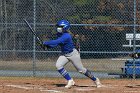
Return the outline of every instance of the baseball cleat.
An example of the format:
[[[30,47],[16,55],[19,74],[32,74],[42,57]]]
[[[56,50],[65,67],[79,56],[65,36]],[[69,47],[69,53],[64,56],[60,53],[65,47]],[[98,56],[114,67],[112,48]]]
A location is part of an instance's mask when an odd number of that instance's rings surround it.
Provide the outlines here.
[[[99,79],[97,78],[96,77],[96,81],[94,81],[96,85],[97,89],[98,88],[102,87],[102,84],[101,84]]]
[[[66,84],[65,88],[71,88],[75,83],[72,78],[70,81],[69,79],[67,86]]]

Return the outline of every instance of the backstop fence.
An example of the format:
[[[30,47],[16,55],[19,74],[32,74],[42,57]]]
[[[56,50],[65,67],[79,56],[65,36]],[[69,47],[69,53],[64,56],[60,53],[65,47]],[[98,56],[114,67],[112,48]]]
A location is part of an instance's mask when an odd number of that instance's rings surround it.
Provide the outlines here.
[[[71,24],[70,30],[73,36],[75,42],[79,47],[80,52],[83,64],[87,68],[92,71],[98,76],[102,77],[110,77],[107,73],[112,73],[125,74],[125,62],[128,60],[134,60],[132,66],[133,70],[131,75],[135,78],[136,73],[135,68],[135,59],[131,59],[128,54],[133,52],[140,47],[140,38],[139,34],[140,30],[140,6],[139,8],[140,0],[0,0],[0,62],[0,75],[2,76],[6,75],[7,76],[54,76],[58,77],[55,66],[55,62],[60,54],[60,46],[52,49],[42,50],[40,46],[38,46],[36,38],[29,30],[23,20],[26,19],[30,24],[35,31],[38,36],[43,40],[48,40],[55,39],[56,29],[55,25],[58,20],[63,19],[67,19]],[[80,77],[78,73],[71,63],[68,63],[65,67],[73,76]]]

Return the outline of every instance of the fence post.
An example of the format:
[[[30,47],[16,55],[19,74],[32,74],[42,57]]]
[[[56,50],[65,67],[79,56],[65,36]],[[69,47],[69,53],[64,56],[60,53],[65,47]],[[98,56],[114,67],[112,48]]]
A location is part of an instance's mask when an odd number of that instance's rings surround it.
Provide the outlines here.
[[[134,13],[133,11],[134,15],[134,18],[133,21],[134,19],[134,23],[133,26],[134,24],[133,28],[134,32],[133,41],[133,51],[135,54],[136,46],[136,0],[134,0],[134,11],[133,9]],[[136,75],[135,70],[136,66],[135,65],[135,58],[133,58],[133,79],[137,78],[136,77],[136,76],[135,73]]]
[[[36,44],[35,37],[34,35],[33,42],[33,77],[37,76],[36,75]],[[34,0],[33,3],[33,9],[34,7],[33,14],[33,28],[35,32],[36,30],[36,0]]]

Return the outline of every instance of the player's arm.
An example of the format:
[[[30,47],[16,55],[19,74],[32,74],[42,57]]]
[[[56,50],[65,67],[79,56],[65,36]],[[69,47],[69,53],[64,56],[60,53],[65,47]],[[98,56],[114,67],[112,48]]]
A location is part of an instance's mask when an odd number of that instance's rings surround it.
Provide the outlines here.
[[[44,45],[43,42],[41,43],[37,43],[38,47],[39,46],[44,50],[46,50],[46,48],[51,48],[53,46]]]
[[[59,44],[63,44],[67,39],[69,37],[65,35],[61,37],[60,37],[57,39],[56,40],[44,41],[43,44],[46,45],[53,47],[55,47],[59,45]]]

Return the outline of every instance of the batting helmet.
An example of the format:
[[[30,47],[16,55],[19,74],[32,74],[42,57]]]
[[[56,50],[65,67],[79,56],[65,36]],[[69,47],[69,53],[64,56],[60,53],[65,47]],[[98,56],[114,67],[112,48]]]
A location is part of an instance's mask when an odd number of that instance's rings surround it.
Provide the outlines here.
[[[68,30],[70,27],[70,23],[66,20],[61,20],[57,22],[56,26],[61,27],[62,27],[64,31]]]

